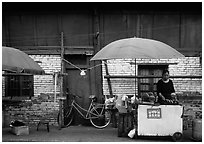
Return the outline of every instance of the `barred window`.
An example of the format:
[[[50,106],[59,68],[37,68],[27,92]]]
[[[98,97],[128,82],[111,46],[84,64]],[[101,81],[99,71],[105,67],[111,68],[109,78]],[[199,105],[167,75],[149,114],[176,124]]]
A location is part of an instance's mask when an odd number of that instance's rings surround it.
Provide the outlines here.
[[[5,77],[5,96],[8,97],[27,97],[31,98],[31,95],[32,97],[34,93],[34,89],[33,82],[34,80],[33,75],[24,75],[10,74],[6,74]]]

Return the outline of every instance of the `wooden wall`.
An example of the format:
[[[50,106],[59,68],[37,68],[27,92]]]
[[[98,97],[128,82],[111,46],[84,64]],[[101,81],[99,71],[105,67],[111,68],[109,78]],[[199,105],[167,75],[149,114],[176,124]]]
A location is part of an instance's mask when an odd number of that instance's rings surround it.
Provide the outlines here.
[[[170,45],[181,52],[186,55],[194,55],[201,50],[202,44],[202,7],[202,3],[140,3],[136,2],[130,3],[68,3],[3,3],[2,32],[3,45],[20,47],[23,46],[60,46],[60,33],[64,31],[64,46],[94,46],[94,42],[97,31],[96,27],[98,24],[100,35],[100,41],[101,47],[115,40],[123,38],[136,36],[139,37],[150,38],[162,41]],[[98,23],[95,22],[98,18]]]
[[[79,3],[72,3],[68,2],[64,3],[13,3],[4,3],[2,5],[2,44],[5,46],[10,46],[15,47],[27,52],[29,54],[60,54],[60,46],[61,42],[60,37],[62,31],[64,34],[64,41],[65,51],[71,51],[76,48],[80,49],[82,53],[87,49],[91,49],[95,53],[101,49],[102,47],[115,40],[134,36],[139,37],[155,39],[161,41],[170,45],[182,53],[187,56],[200,56],[202,49],[202,3],[155,3],[140,3],[136,2],[128,3]],[[91,74],[90,83],[92,84],[91,93],[95,93],[98,95],[102,95],[102,80],[101,67],[98,67],[89,73]],[[90,67],[98,64],[100,62],[90,62],[88,67]]]

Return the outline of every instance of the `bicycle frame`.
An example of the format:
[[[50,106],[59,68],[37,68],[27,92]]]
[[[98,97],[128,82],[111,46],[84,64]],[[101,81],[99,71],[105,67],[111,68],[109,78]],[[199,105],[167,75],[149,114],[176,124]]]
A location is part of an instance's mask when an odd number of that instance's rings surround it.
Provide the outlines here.
[[[91,102],[89,106],[88,110],[87,110],[83,108],[74,100],[73,100],[71,104],[71,107],[76,109],[79,114],[85,119],[96,118],[98,118],[99,115],[102,115],[102,113],[98,114],[100,113],[96,114],[91,112],[91,110],[97,108],[101,108],[105,109],[105,105],[103,104],[96,103],[97,106],[96,107],[93,103],[93,100],[91,100]],[[85,115],[79,110],[82,110],[86,112],[86,115]],[[92,114],[92,117],[89,115]],[[97,112],[96,110],[95,112]]]

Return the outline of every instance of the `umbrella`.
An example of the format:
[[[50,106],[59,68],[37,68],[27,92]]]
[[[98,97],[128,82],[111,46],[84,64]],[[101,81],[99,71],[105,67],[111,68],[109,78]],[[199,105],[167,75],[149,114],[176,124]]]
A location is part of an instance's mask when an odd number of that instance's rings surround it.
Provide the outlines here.
[[[135,59],[135,62],[137,58],[158,59],[165,59],[178,58],[185,57],[184,55],[180,53],[170,46],[162,42],[150,39],[140,38],[125,38],[127,39],[123,39],[115,41],[107,45],[98,52],[95,54],[93,58],[91,58],[91,61],[95,60],[99,60],[118,59]],[[136,76],[135,78],[135,91],[136,89]],[[136,74],[136,69],[135,71],[135,76]]]
[[[115,41],[107,45],[97,53],[94,56],[91,60],[103,60],[114,59],[129,58],[133,59],[140,58],[156,59],[160,59],[165,58],[163,59],[177,58],[184,57],[184,55],[183,55],[174,49],[170,46],[162,42],[150,39],[138,38],[126,38],[128,39],[123,39]]]
[[[4,47],[3,45],[2,50],[2,70],[7,71],[9,71],[19,73],[39,74],[43,74],[45,73],[43,69],[31,58],[25,53],[17,49],[9,47]]]

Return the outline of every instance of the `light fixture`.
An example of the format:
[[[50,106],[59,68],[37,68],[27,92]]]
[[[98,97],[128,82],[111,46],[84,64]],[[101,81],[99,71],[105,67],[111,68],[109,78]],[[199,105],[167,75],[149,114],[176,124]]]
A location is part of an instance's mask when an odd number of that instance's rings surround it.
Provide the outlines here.
[[[86,75],[85,70],[81,70],[81,71],[80,75],[83,76],[85,76]]]

